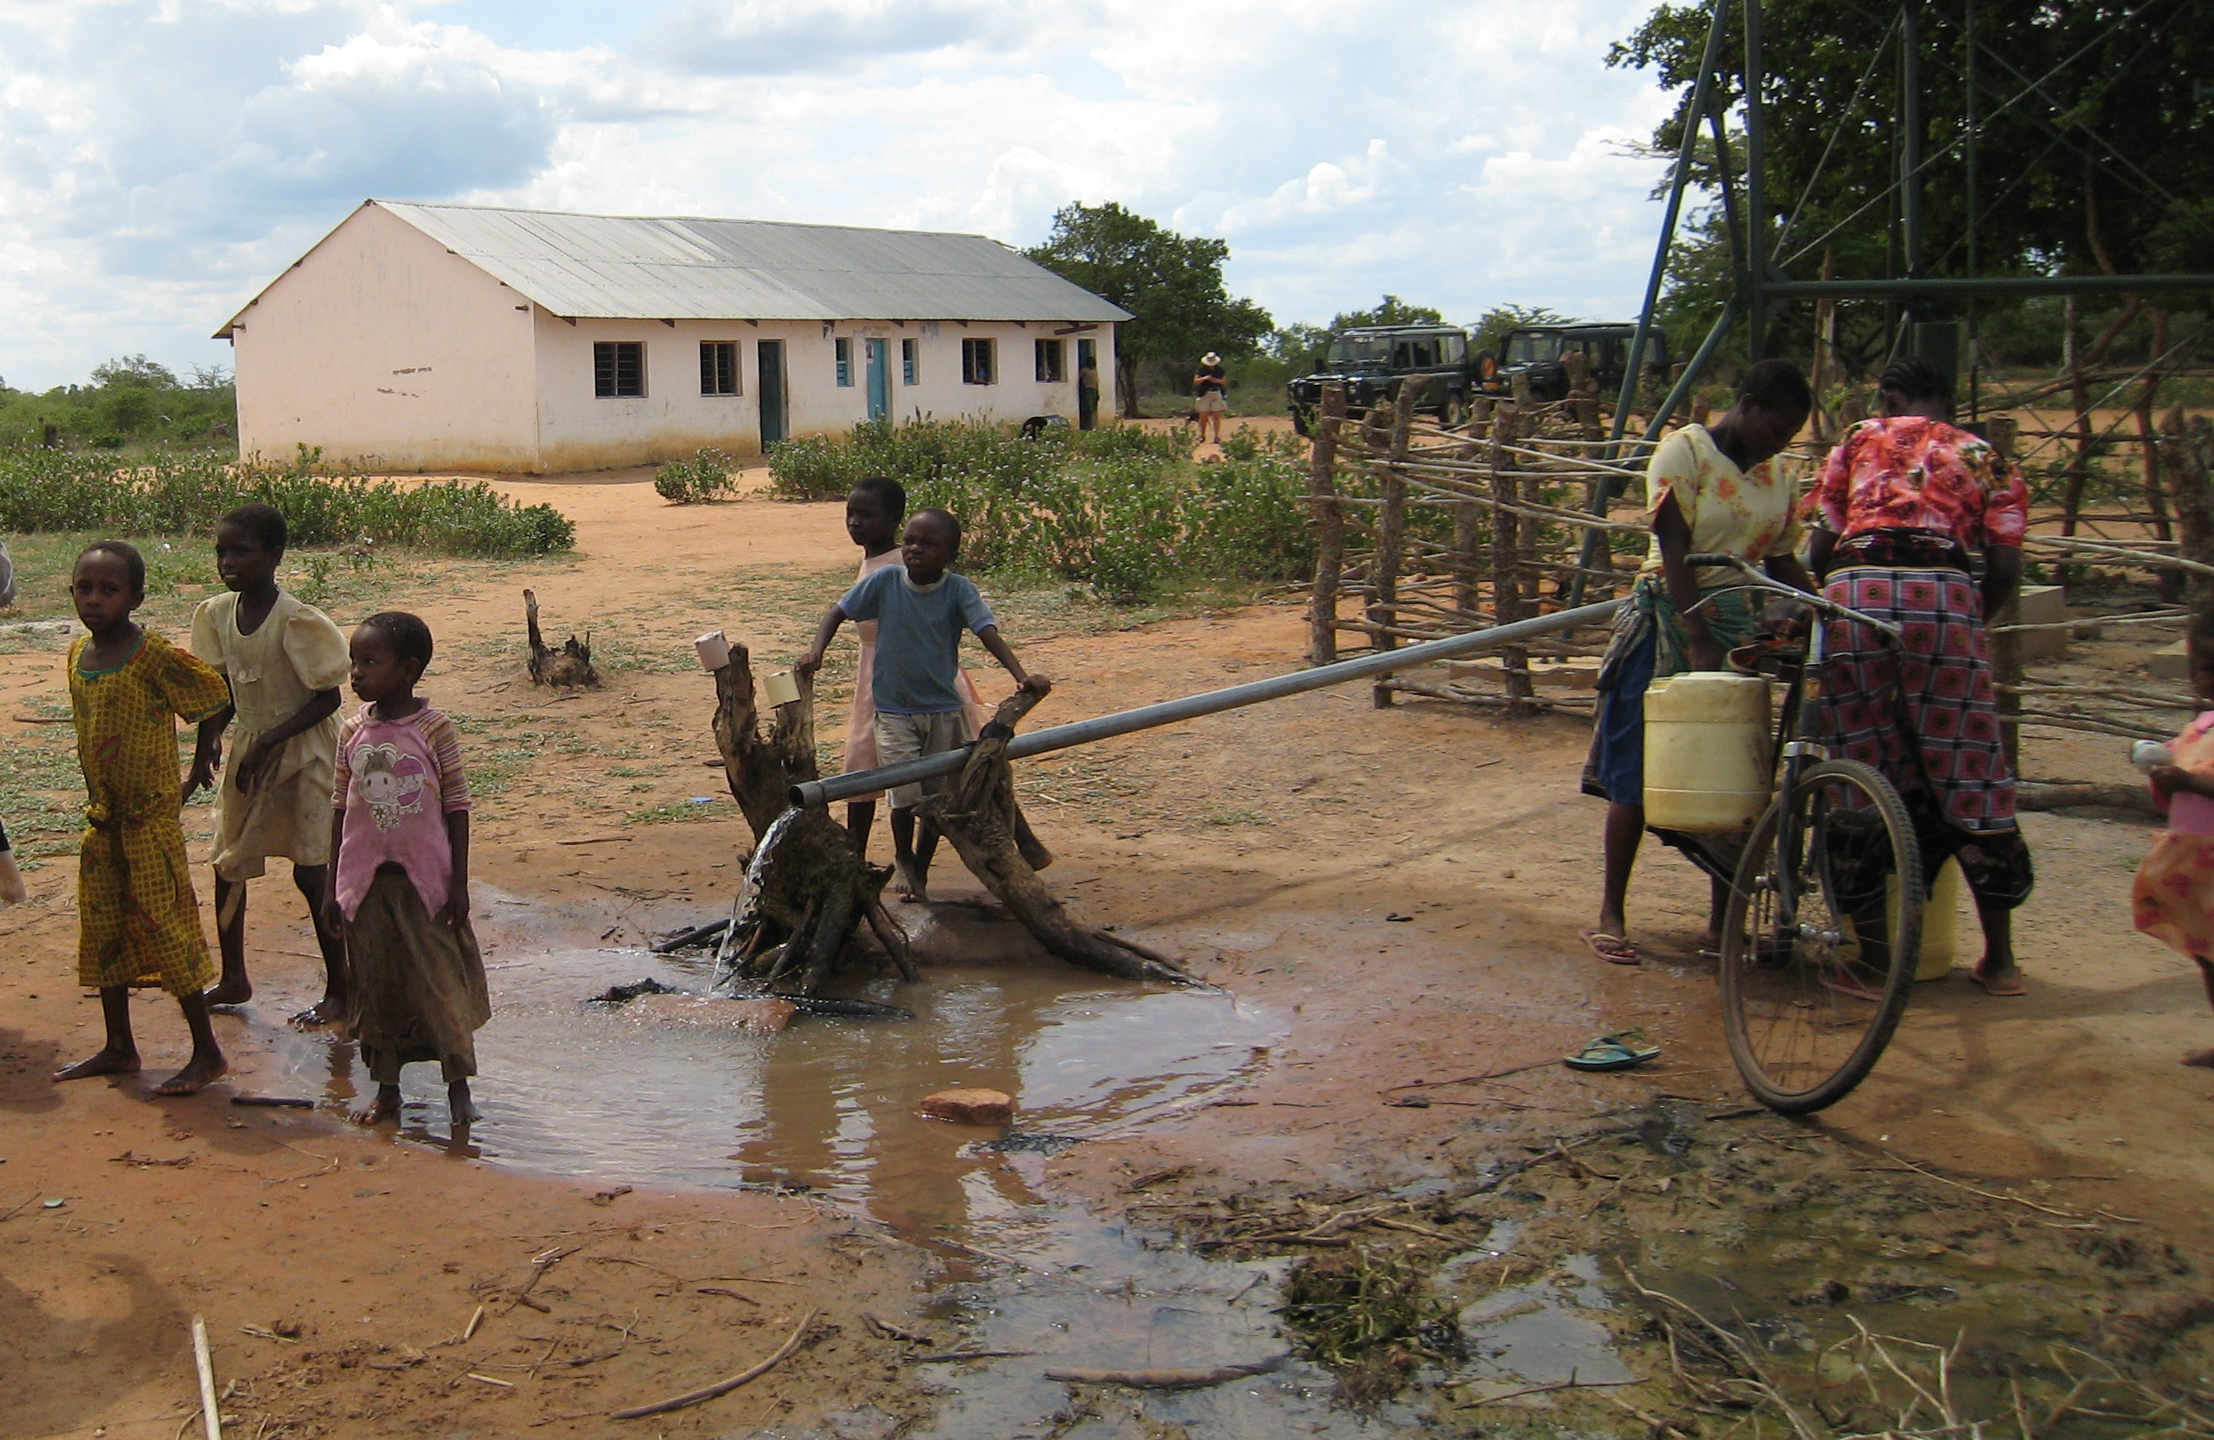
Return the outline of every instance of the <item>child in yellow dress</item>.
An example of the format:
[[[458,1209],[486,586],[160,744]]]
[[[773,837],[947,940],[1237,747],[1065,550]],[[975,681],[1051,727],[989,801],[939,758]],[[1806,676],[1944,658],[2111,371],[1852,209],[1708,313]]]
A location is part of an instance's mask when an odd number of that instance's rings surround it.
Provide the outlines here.
[[[286,857],[315,927],[327,977],[322,1000],[292,1020],[308,1026],[332,1023],[345,1008],[347,987],[342,939],[321,915],[327,880],[340,687],[349,674],[347,639],[323,612],[278,587],[275,576],[288,542],[286,521],[274,507],[255,502],[226,514],[215,532],[215,562],[229,592],[201,602],[192,623],[192,652],[226,676],[232,703],[202,725],[190,791],[213,781],[224,731],[235,720],[234,758],[223,773],[212,858],[222,975],[208,1002],[217,1006],[244,1004],[253,994],[244,955],[246,881],[264,876],[269,856]]]
[[[101,1051],[56,1073],[56,1081],[137,1072],[141,1062],[131,1030],[129,988],[157,983],[178,999],[192,1036],[193,1052],[186,1066],[155,1089],[161,1095],[192,1095],[227,1072],[227,1063],[214,1037],[205,992],[217,973],[203,936],[179,818],[182,798],[174,722],[197,723],[220,711],[230,699],[223,677],[205,663],[137,625],[130,617],[145,599],[145,564],[137,549],[120,541],[100,541],[78,556],[70,587],[78,617],[90,633],[69,650],[68,673],[79,758],[88,793],[79,878],[79,982],[100,992],[107,1039]]]
[[[2208,709],[2195,718],[2171,744],[2171,762],[2152,769],[2149,775],[2157,804],[2168,814],[2169,824],[2141,865],[2132,888],[2133,918],[2137,929],[2160,940],[2192,959],[2200,970],[2210,1001],[2214,1004],[2214,609],[2196,619],[2187,642],[2192,690]],[[2214,1048],[2186,1053],[2183,1064],[2214,1069]]]

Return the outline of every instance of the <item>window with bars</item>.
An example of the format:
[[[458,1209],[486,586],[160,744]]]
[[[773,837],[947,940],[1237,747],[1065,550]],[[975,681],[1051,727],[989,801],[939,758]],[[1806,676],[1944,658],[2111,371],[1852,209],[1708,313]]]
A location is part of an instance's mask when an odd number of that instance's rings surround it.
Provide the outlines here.
[[[909,338],[901,340],[902,385],[913,386],[919,384],[919,340]]]
[[[1037,339],[1035,343],[1035,380],[1040,383],[1061,383],[1065,381],[1065,351],[1064,342],[1058,339]]]
[[[836,377],[836,385],[840,387],[851,387],[854,383],[854,371],[852,355],[852,341],[845,337],[839,337],[834,340],[834,353]]]
[[[996,381],[995,341],[987,338],[964,338],[961,343],[963,384],[988,385]]]
[[[734,396],[741,393],[738,347],[737,342],[723,341],[719,342],[701,342],[700,347],[700,393],[704,396]]]
[[[595,395],[602,398],[632,398],[645,396],[645,347],[643,342],[594,342]]]

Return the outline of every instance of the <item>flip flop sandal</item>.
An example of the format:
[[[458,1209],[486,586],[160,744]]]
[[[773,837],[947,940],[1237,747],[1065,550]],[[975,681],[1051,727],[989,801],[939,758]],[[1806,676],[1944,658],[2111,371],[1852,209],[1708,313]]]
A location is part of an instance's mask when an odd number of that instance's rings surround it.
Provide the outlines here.
[[[1626,938],[1591,929],[1582,929],[1577,932],[1596,957],[1610,964],[1633,966],[1641,964],[1641,954],[1637,945]]]
[[[1659,1045],[1647,1043],[1647,1038],[1642,1029],[1631,1029],[1597,1037],[1575,1054],[1563,1057],[1564,1066],[1581,1071],[1598,1072],[1628,1069],[1655,1059],[1663,1052]]]
[[[2025,997],[2027,990],[2018,972],[2015,979],[2008,986],[2001,986],[1986,977],[1979,968],[1970,967],[1967,972],[1971,981],[1991,996],[2003,998]]]

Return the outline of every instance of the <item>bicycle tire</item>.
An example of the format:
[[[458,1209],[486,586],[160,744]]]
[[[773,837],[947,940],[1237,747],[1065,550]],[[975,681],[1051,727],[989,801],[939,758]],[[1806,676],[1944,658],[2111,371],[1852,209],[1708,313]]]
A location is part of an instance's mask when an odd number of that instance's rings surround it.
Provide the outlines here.
[[[1720,979],[1726,1035],[1732,1057],[1747,1087],[1764,1105],[1781,1113],[1804,1114],[1822,1110],[1848,1095],[1873,1069],[1901,1021],[1917,969],[1925,892],[1918,841],[1898,792],[1878,770],[1856,761],[1830,759],[1803,771],[1792,794],[1774,800],[1750,836],[1725,908]],[[1898,880],[1883,923],[1888,966],[1866,964],[1867,950],[1846,926],[1849,900],[1841,886],[1839,852],[1849,839],[1861,847],[1863,915],[1872,915],[1865,887],[1876,865]],[[1787,804],[1802,809],[1802,854],[1788,858],[1802,887],[1799,921],[1788,936],[1769,906],[1778,892],[1778,837]],[[1865,806],[1842,806],[1840,791],[1856,792]],[[1849,828],[1839,817],[1856,815]]]

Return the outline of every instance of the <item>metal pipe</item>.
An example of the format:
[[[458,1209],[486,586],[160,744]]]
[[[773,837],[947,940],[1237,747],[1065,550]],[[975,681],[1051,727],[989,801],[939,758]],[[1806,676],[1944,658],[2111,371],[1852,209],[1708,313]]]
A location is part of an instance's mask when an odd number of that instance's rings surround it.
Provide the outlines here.
[[[1764,359],[1769,307],[1766,291],[1770,258],[1764,167],[1766,149],[1763,92],[1765,81],[1761,0],[1744,0],[1743,32],[1744,48],[1744,103],[1746,132],[1745,217],[1746,238],[1743,303],[1749,322],[1749,362]]]
[[[1947,277],[1840,280],[1771,280],[1765,290],[1771,299],[1859,299],[1905,297],[1958,298],[1967,296],[2012,297],[2039,295],[2095,295],[2214,290],[2214,274],[2188,273],[2179,274]]]
[[[1730,0],[1715,0],[1697,79],[1684,118],[1683,136],[1673,172],[1648,282],[1625,367],[1623,380],[1609,435],[1610,443],[1621,440],[1636,396],[1653,320],[1681,210],[1682,198],[1690,180],[1700,131],[1708,109],[1713,77],[1726,27]],[[1611,446],[1605,458],[1616,458]]]
[[[1921,94],[1921,0],[1902,0],[1901,61],[1901,230],[1904,270],[1910,278],[1922,278],[1923,204],[1923,170],[1926,133]]]
[[[1554,632],[1610,619],[1623,602],[1616,600],[1579,607],[1466,634],[1348,660],[1019,735],[1008,744],[1008,758],[1019,759],[1255,704],[1516,644]],[[810,808],[951,773],[965,766],[971,746],[918,759],[799,784],[790,790],[791,804]]]

